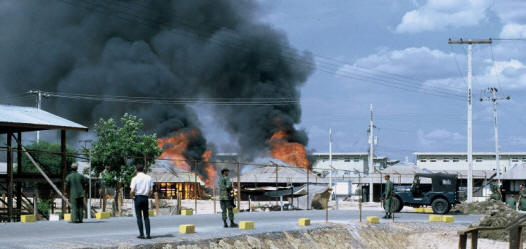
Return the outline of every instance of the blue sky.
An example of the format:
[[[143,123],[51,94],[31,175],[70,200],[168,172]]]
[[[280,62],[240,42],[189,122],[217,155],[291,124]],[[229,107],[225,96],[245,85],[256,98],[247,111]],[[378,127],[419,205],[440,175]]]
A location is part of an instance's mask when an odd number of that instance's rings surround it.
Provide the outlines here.
[[[411,160],[414,151],[466,151],[466,133],[467,105],[465,100],[467,63],[466,54],[467,46],[447,45],[448,38],[482,39],[493,38],[526,38],[526,1],[454,0],[425,0],[389,1],[385,0],[355,1],[277,0],[261,2],[263,13],[261,20],[286,33],[294,48],[311,51],[317,58],[318,68],[302,89],[303,120],[297,127],[307,129],[310,138],[309,149],[321,152],[328,152],[328,129],[335,129],[334,152],[358,152],[367,150],[367,130],[369,122],[369,105],[374,104],[376,131],[379,138],[377,154],[403,160],[406,155]],[[526,151],[526,137],[523,133],[526,122],[523,112],[526,103],[523,99],[526,95],[526,41],[494,41],[493,45],[474,45],[473,69],[474,73],[473,89],[473,151],[494,151],[492,107],[490,103],[478,101],[486,88],[492,86],[499,88],[501,96],[511,96],[511,100],[498,104],[501,151]],[[434,96],[438,91],[442,96]]]

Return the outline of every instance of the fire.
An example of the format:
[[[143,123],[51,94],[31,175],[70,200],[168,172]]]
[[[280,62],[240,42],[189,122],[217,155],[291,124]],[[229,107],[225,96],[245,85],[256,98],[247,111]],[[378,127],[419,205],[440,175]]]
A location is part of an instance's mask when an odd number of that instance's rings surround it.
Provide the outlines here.
[[[272,135],[268,142],[270,146],[270,152],[271,156],[282,161],[290,164],[296,166],[303,168],[307,168],[311,164],[307,158],[307,154],[304,145],[294,142],[289,142],[290,136],[287,132],[283,130],[279,130]]]
[[[216,179],[217,177],[217,172],[215,168],[212,164],[209,163],[212,155],[212,151],[210,150],[208,150],[204,152],[202,156],[204,166],[203,167],[204,171],[207,172],[207,179],[205,179],[205,185],[208,187],[213,187]]]
[[[188,148],[188,146],[192,140],[197,139],[202,135],[199,129],[192,129],[188,131],[177,132],[174,136],[158,139],[158,146],[164,149],[159,159],[170,159],[174,165],[182,169],[189,171],[193,171],[191,166],[188,162],[186,155]],[[200,179],[204,182],[207,187],[213,187],[217,176],[217,173],[213,165],[209,163],[212,155],[212,150],[206,150],[201,156],[201,158],[191,158],[191,160],[200,160],[199,167],[203,167],[202,170],[197,170],[207,174],[203,176],[202,174],[196,173]]]
[[[174,164],[178,167],[186,170],[191,172],[191,167],[188,163],[185,154],[190,140],[195,138],[200,135],[200,130],[196,129],[189,130],[191,131],[177,133],[176,135],[171,137],[163,138],[158,139],[158,146],[164,149],[160,157],[162,159],[171,159]]]

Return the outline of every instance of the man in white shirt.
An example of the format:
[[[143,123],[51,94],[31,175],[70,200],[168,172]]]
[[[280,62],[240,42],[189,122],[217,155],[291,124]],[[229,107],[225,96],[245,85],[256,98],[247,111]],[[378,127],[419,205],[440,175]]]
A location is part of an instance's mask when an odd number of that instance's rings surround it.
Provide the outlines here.
[[[144,174],[144,165],[136,165],[136,176],[132,178],[130,186],[131,189],[130,194],[134,201],[136,216],[140,234],[137,238],[142,239],[151,239],[150,234],[150,225],[149,216],[148,197],[153,191],[153,187],[154,183],[150,176]],[[144,223],[146,230],[146,237],[144,236],[143,229],[143,216],[144,218]]]

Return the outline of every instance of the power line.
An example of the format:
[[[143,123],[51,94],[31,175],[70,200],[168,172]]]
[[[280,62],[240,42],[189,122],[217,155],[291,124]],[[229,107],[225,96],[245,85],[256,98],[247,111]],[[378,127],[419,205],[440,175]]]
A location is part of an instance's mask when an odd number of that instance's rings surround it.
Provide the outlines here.
[[[327,73],[355,80],[361,80],[376,84],[383,85],[387,87],[395,88],[411,92],[421,93],[441,97],[453,97],[463,98],[464,96],[453,93],[448,89],[433,87],[428,87],[434,89],[433,91],[424,89],[417,85],[408,83],[408,78],[404,77],[406,81],[394,79],[401,76],[378,71],[374,74],[365,72],[356,72],[355,74],[345,73],[337,70],[344,66],[331,59],[325,58],[321,56],[316,56],[333,63],[322,63],[319,60],[316,66],[311,60],[307,61],[299,55],[295,50],[289,49],[283,49],[281,52],[284,57],[290,59],[303,63],[311,67],[317,66],[317,70]],[[56,0],[74,6],[82,5],[80,7],[97,12],[102,13],[112,14],[111,16],[130,22],[137,23],[147,26],[158,25],[167,28],[174,28],[166,25],[167,21],[160,22],[156,20],[143,17],[127,12],[113,8],[111,13],[104,9],[113,7],[107,2],[100,2],[96,3],[92,1],[82,1],[74,2],[66,0]],[[233,48],[243,47],[245,45],[239,43],[235,45],[213,37],[206,37],[208,41],[223,46]],[[187,32],[183,32],[176,29],[172,29],[167,31],[169,32],[184,36],[191,36]],[[227,29],[222,29],[221,32],[232,36],[238,35]],[[183,25],[188,25],[179,19],[177,20],[171,20]],[[194,26],[193,31],[199,34],[199,29]],[[205,37],[197,37],[192,35],[191,38],[196,38],[205,39]],[[360,68],[364,70],[374,71],[375,70]],[[377,74],[384,74],[383,78]],[[390,83],[395,80],[397,84]],[[386,74],[391,76],[386,78]],[[200,34],[205,36],[209,33],[204,34]],[[352,65],[350,66],[357,67]]]

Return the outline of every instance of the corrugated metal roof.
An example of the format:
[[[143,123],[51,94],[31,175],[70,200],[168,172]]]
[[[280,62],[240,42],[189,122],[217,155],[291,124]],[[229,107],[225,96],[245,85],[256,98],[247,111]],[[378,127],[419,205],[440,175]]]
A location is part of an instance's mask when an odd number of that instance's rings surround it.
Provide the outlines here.
[[[501,179],[506,180],[526,180],[526,164],[522,164],[518,165],[515,165],[509,169],[508,170],[506,173],[501,176]]]
[[[240,182],[245,183],[255,183],[259,182],[264,183],[272,183],[276,182],[276,170],[277,168],[278,177],[277,179],[278,183],[306,183],[306,174],[305,169],[290,166],[286,167],[265,166],[263,167],[257,167],[251,170],[244,174],[240,178]],[[310,172],[309,175],[309,182],[314,183],[325,183],[329,180],[322,178],[318,177]],[[231,178],[233,182],[237,182],[237,177]]]
[[[0,133],[19,131],[29,131],[53,129],[62,129],[87,130],[88,128],[84,126],[53,114],[33,107],[28,107],[4,105],[0,105]]]

